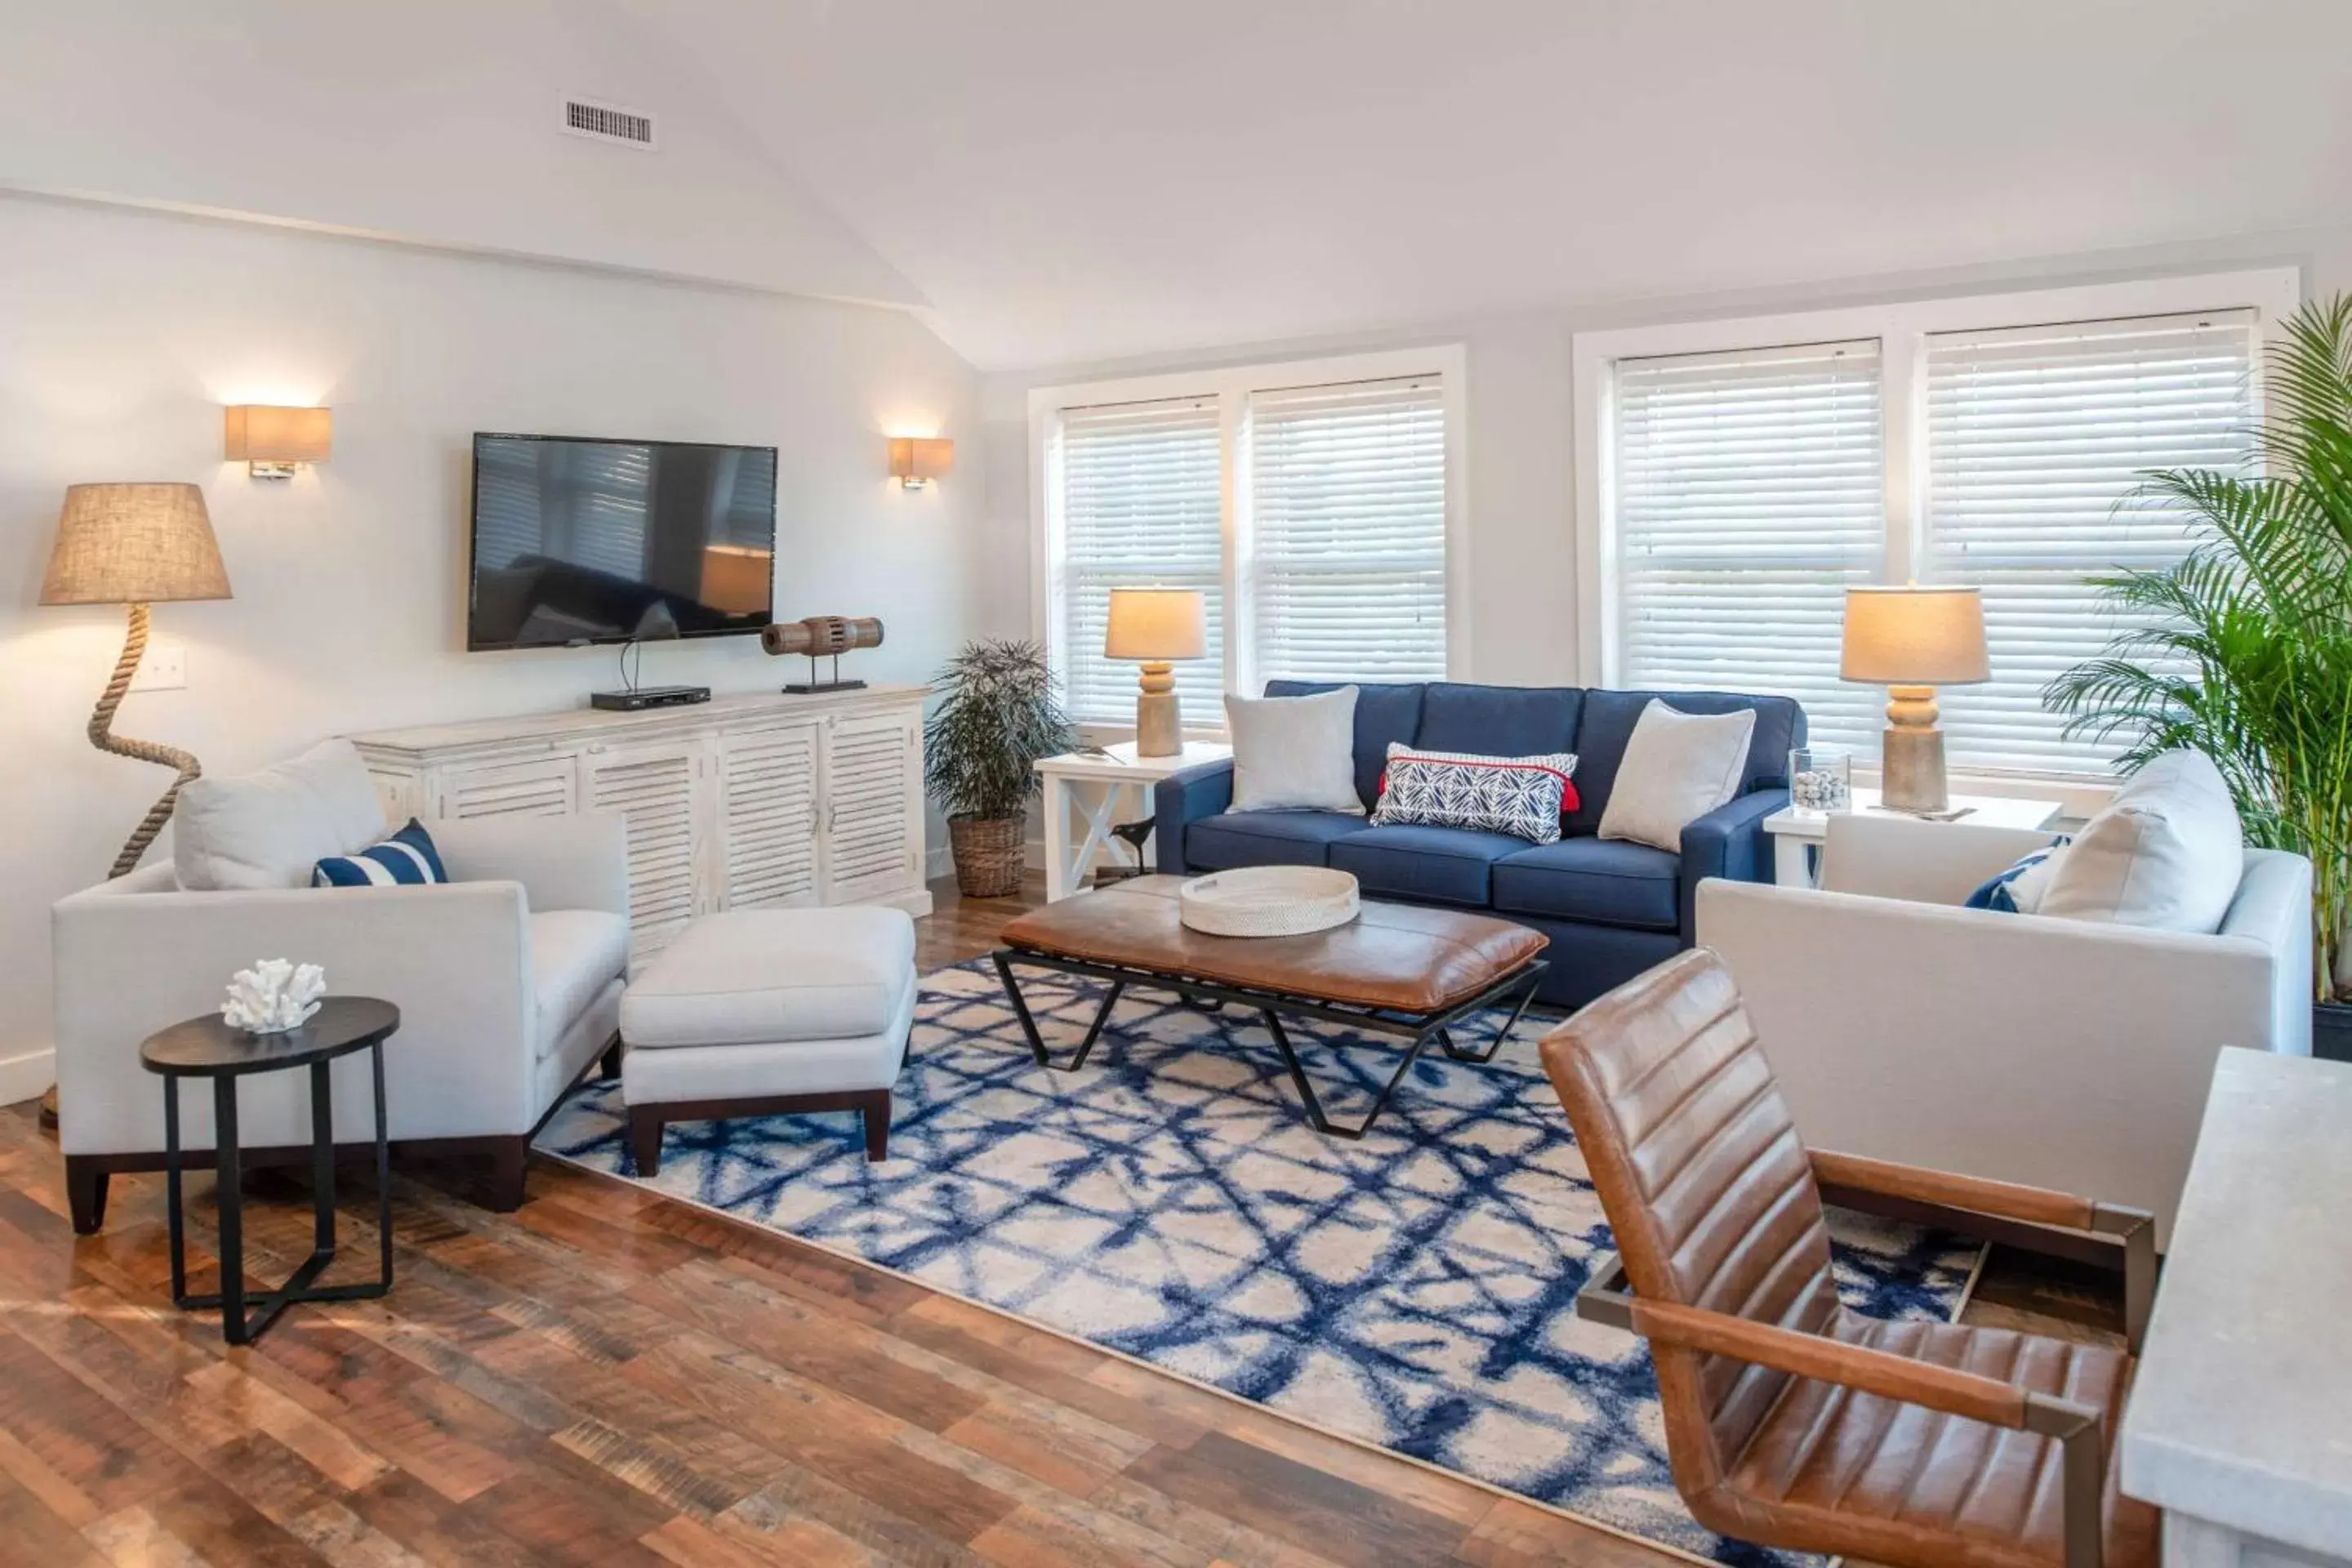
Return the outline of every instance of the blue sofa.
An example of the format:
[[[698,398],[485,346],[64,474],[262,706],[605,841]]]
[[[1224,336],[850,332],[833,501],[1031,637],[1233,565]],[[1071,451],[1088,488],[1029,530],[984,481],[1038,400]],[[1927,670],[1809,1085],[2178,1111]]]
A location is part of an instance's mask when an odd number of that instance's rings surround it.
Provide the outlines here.
[[[1483,910],[1546,932],[1551,967],[1538,1000],[1562,1007],[1577,1007],[1693,943],[1696,887],[1705,877],[1770,881],[1773,855],[1761,822],[1788,803],[1786,756],[1807,737],[1805,714],[1793,700],[1767,696],[1468,685],[1360,683],[1353,744],[1357,791],[1368,810],[1374,804],[1389,743],[1499,756],[1574,752],[1580,806],[1567,817],[1561,841],[1541,847],[1505,835],[1433,826],[1371,826],[1365,817],[1324,810],[1232,812],[1232,763],[1207,763],[1170,775],[1155,787],[1159,869],[1179,875],[1273,863],[1327,866],[1354,873],[1368,899]],[[1751,708],[1758,715],[1740,795],[1683,830],[1679,853],[1594,836],[1635,721],[1653,696],[1683,711],[1710,714]],[[1296,696],[1333,689],[1338,683],[1269,681],[1266,696]]]

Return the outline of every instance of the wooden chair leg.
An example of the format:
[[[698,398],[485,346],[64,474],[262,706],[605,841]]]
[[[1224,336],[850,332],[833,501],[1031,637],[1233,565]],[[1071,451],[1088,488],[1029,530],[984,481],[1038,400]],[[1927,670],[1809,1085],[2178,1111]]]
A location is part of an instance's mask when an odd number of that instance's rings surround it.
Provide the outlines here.
[[[66,1171],[72,1228],[77,1235],[96,1235],[102,1227],[109,1196],[110,1173],[99,1161],[91,1157],[67,1155]]]
[[[658,1174],[664,1122],[659,1108],[653,1105],[641,1105],[629,1108],[629,1131],[636,1173],[641,1179]]]
[[[869,1163],[880,1162],[887,1158],[887,1141],[892,1113],[890,1090],[877,1090],[860,1105],[866,1144],[866,1156]]]

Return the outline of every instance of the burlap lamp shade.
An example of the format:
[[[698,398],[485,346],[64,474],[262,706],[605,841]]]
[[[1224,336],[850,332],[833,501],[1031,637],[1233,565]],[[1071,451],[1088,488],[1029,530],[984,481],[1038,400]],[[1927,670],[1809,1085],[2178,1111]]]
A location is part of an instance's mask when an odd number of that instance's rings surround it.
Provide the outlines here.
[[[146,649],[152,603],[229,598],[232,594],[200,489],[193,484],[158,482],[75,485],[68,489],[39,602],[46,605],[127,604],[129,632],[112,677],[94,710],[88,731],[93,743],[103,751],[175,768],[178,776],[123,846],[111,872],[117,878],[131,871],[172,814],[180,788],[202,772],[194,755],[175,748],[114,736],[110,723]]]

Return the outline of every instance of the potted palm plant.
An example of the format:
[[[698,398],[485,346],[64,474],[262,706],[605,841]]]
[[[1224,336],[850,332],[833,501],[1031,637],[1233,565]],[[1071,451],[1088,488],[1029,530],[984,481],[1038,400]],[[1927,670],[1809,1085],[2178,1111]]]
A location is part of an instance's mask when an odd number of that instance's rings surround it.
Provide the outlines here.
[[[2352,909],[2352,295],[2305,305],[2266,352],[2265,419],[2255,434],[2255,462],[2241,472],[2191,469],[2149,473],[2138,500],[2189,516],[2200,541],[2186,561],[2166,571],[2127,571],[2098,583],[2126,625],[2100,658],[2069,669],[2046,688],[2045,700],[2074,716],[2068,731],[2124,742],[2123,769],[2168,749],[2194,748],[2213,758],[2231,786],[2250,843],[2303,853],[2314,865],[2315,1049],[2352,1060],[2352,968],[2344,951]]]
[[[925,727],[927,793],[947,816],[959,889],[968,898],[1002,898],[1016,893],[1023,868],[1026,804],[1039,787],[1034,765],[1037,760],[1070,750],[1074,731],[1054,691],[1054,680],[1043,648],[1028,641],[977,639],[947,662],[934,686],[941,700]]]

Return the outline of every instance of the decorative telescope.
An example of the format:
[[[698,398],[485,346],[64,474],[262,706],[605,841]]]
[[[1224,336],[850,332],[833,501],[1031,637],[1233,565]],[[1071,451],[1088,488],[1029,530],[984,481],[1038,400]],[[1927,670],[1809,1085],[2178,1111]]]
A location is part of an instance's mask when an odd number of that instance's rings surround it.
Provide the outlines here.
[[[808,694],[863,689],[866,683],[861,679],[842,679],[839,675],[839,657],[845,651],[879,647],[884,639],[884,625],[879,618],[814,616],[792,623],[771,624],[761,632],[761,646],[771,656],[801,655],[809,658],[809,678],[806,683],[787,683],[782,689],[791,694]],[[817,660],[822,658],[832,658],[832,679],[820,681],[817,677]]]

